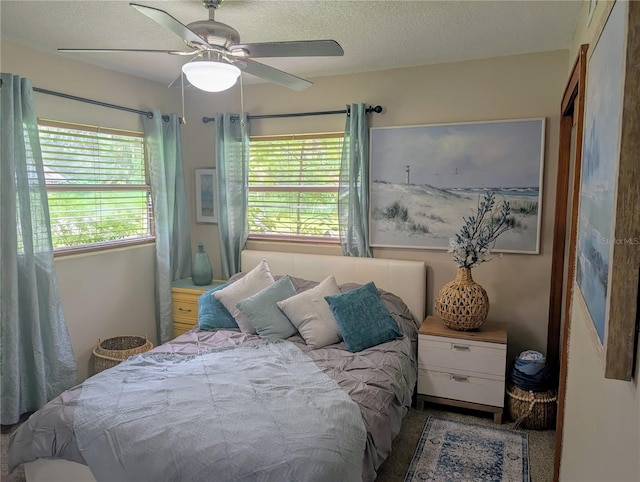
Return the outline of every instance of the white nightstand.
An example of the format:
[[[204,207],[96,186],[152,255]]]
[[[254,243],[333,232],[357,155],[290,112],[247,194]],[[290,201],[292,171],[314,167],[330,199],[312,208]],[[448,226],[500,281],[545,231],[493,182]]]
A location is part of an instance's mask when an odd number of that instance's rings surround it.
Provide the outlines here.
[[[501,423],[504,405],[507,346],[507,335],[506,324],[489,322],[485,322],[480,329],[472,331],[460,331],[448,329],[438,317],[428,316],[419,328],[418,359],[418,381],[417,392],[418,408],[422,409],[425,401],[485,411],[494,413],[494,423]]]

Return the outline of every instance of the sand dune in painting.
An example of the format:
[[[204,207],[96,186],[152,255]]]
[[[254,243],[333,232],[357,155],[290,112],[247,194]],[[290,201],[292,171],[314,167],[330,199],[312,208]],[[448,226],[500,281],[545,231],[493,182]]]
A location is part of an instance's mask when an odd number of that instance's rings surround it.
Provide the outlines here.
[[[402,184],[374,181],[371,187],[371,229],[370,241],[373,246],[412,246],[424,248],[448,248],[450,238],[458,232],[462,226],[464,217],[471,215],[476,209],[479,197],[485,188],[439,188],[426,184]],[[538,188],[494,188],[497,200],[503,199],[509,202],[512,208],[513,228],[500,236],[495,247],[495,251],[537,252]]]

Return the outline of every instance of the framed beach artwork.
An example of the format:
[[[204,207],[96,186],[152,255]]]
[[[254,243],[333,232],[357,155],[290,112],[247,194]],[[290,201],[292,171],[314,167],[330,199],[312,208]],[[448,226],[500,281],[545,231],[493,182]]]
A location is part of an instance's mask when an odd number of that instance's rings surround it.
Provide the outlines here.
[[[208,168],[204,169],[195,169],[196,215],[196,222],[201,223],[217,223],[217,205],[215,191],[217,185],[216,168]]]
[[[464,217],[471,215],[484,191],[493,190],[496,194],[496,201],[504,200],[510,203],[512,214],[512,229],[502,234],[495,244],[494,251],[538,254],[540,247],[542,184],[545,137],[545,118],[396,127],[372,128],[370,134],[370,242],[371,246],[448,249],[450,240],[461,228]]]
[[[640,76],[636,66],[640,64],[640,6],[630,2],[617,1],[611,10],[588,61],[581,179],[577,242],[576,282],[604,357],[605,377],[631,380],[636,347],[635,334],[638,317],[638,292],[640,261],[640,183],[637,157],[640,146]],[[629,22],[634,22],[635,30],[628,27]]]

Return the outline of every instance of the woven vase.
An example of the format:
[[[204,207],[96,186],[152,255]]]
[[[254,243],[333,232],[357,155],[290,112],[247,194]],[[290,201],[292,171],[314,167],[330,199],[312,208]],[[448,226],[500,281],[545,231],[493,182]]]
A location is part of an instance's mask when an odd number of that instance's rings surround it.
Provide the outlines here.
[[[456,279],[444,285],[437,295],[435,302],[435,312],[442,320],[446,326],[454,330],[465,331],[477,329],[486,321],[489,309],[489,301],[488,296],[484,288],[475,282],[472,277],[470,268],[458,268]]]

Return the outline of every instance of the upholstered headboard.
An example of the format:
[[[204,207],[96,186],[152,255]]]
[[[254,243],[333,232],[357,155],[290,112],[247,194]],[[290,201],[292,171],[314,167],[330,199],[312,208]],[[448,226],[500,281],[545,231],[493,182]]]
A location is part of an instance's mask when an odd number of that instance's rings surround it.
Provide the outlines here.
[[[289,275],[314,281],[320,281],[333,274],[338,284],[352,282],[363,284],[373,280],[377,287],[393,293],[403,299],[419,325],[425,317],[426,279],[426,267],[424,262],[403,260],[308,254],[251,250],[244,250],[241,254],[241,269],[246,272],[256,266],[261,260],[265,259],[274,275]]]

